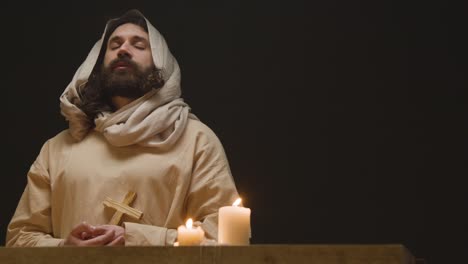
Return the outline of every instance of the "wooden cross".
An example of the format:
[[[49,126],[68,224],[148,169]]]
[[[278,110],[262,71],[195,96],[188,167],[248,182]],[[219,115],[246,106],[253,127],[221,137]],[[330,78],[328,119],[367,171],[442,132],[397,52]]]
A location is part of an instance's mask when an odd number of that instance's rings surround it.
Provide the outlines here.
[[[122,217],[124,214],[128,215],[133,218],[137,219],[141,219],[141,218],[143,214],[142,212],[136,209],[129,206],[134,200],[136,197],[136,193],[131,191],[129,191],[125,197],[122,203],[120,203],[108,197],[107,196],[104,202],[103,201],[104,206],[112,208],[116,210],[116,211],[111,219],[109,223],[111,225],[119,225]]]

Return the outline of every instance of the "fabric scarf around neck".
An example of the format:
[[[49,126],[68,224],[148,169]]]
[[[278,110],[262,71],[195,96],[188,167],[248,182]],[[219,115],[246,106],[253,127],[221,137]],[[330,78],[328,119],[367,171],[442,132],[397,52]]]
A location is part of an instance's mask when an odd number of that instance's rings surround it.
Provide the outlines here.
[[[139,11],[131,10],[124,15],[131,13],[140,16],[146,20],[153,61],[156,67],[161,69],[165,83],[163,87],[151,91],[115,112],[101,112],[94,121],[96,130],[102,133],[110,144],[121,147],[136,144],[144,146],[166,149],[174,144],[183,133],[189,118],[197,119],[196,115],[190,114],[190,107],[180,98],[181,94],[180,80],[181,76],[180,69],[176,60],[171,53],[163,37]],[[85,85],[96,63],[103,44],[103,40],[111,20],[107,24],[101,39],[96,42],[86,59],[79,68],[70,83],[60,97],[61,112],[69,123],[69,132],[75,140],[80,141],[88,134],[93,125],[84,112],[75,105],[81,101],[78,92],[79,87]]]

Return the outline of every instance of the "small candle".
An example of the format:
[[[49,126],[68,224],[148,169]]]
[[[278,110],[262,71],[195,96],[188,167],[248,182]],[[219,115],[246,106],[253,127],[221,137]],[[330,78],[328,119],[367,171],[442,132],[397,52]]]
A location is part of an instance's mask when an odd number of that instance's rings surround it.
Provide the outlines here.
[[[200,226],[193,228],[193,221],[190,217],[190,219],[188,219],[185,226],[183,225],[179,226],[177,230],[178,230],[178,245],[180,246],[195,245],[200,245],[203,240],[204,236],[204,232]]]
[[[241,198],[238,198],[233,204],[232,206],[224,206],[219,209],[218,230],[218,240],[220,244],[233,245],[248,245],[250,237],[250,219],[251,211],[250,209],[239,206],[241,202]]]

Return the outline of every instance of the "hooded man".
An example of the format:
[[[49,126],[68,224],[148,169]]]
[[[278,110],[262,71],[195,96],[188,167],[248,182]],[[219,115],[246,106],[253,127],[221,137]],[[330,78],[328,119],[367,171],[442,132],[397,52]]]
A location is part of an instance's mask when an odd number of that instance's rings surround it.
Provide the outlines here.
[[[176,60],[170,52],[164,39],[139,11],[131,10],[119,18],[109,21],[101,38],[95,45],[61,96],[61,111],[69,123],[69,128],[47,141],[29,171],[27,185],[7,230],[6,246],[52,246],[69,245],[86,246],[109,245],[172,245],[177,239],[177,227],[183,224],[190,217],[205,230],[205,241],[216,241],[218,208],[233,203],[238,195],[222,145],[214,133],[190,113],[190,107],[181,99],[180,70]],[[104,201],[127,201],[127,209],[142,213],[140,218],[123,214],[122,219],[115,224],[109,224],[119,212],[103,205]],[[133,203],[127,194],[136,193]]]

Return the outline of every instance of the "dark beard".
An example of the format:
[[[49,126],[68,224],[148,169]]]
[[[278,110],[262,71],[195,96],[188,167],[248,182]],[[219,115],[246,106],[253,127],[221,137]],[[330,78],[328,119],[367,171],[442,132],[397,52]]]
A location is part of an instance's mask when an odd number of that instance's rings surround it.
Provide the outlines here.
[[[111,100],[112,96],[122,96],[135,99],[154,89],[158,89],[164,86],[165,82],[162,76],[162,70],[153,66],[151,70],[141,71],[133,61],[124,61],[132,67],[129,71],[124,73],[120,72],[114,74],[110,70],[112,66],[107,69],[103,66],[102,62],[96,65],[86,84],[78,88],[78,92],[81,100],[75,104],[89,117],[89,122],[94,125],[94,120],[99,113],[111,111],[115,111]],[[130,82],[124,85],[123,82]]]
[[[102,66],[101,73],[101,87],[103,95],[107,98],[118,96],[135,99],[141,97],[153,88],[147,84],[147,80],[154,70],[154,68],[142,69],[133,61],[127,57],[122,58],[117,58],[110,63],[108,67]],[[112,70],[116,64],[122,62],[129,64],[128,68],[122,71],[118,71]]]

